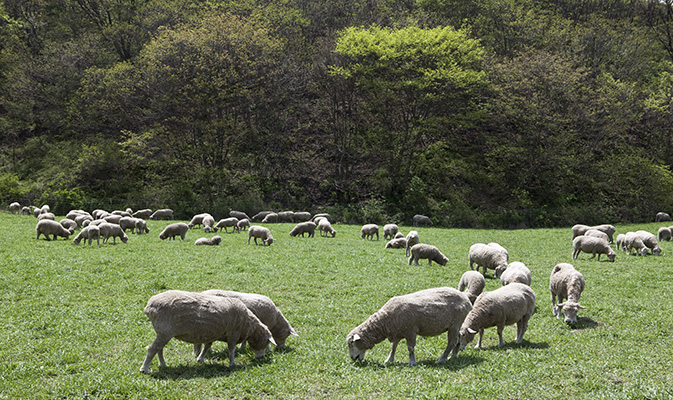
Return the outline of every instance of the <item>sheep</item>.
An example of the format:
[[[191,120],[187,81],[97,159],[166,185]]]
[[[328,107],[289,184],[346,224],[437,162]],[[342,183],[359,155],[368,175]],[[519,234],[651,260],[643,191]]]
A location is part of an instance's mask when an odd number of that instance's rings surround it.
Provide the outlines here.
[[[202,221],[204,232],[208,233],[212,231],[217,233],[218,228],[214,227],[215,223],[215,222],[214,218],[210,215],[208,215],[204,217]]]
[[[249,228],[248,233],[249,233],[248,244],[250,244],[250,239],[253,238],[256,245],[258,244],[256,239],[260,238],[262,241],[262,245],[271,245],[274,240],[269,229],[258,225],[254,225]]]
[[[418,215],[418,214],[414,216],[412,220],[414,228],[415,227],[424,227],[433,226],[433,222],[431,221],[429,217],[422,215]]]
[[[90,213],[87,212],[83,210],[71,210],[67,213],[65,218],[70,219],[74,221],[79,216],[87,216],[92,219],[94,219],[93,218]]]
[[[220,236],[217,235],[210,238],[200,238],[195,241],[195,245],[219,245],[222,239]]]
[[[23,206],[21,209],[21,214],[24,215],[30,215],[31,213],[32,212],[30,207],[28,206]]]
[[[122,217],[132,217],[132,210],[130,209],[126,209],[128,210],[116,210],[112,211],[111,215],[118,215]]]
[[[152,296],[143,311],[150,320],[156,333],[156,338],[147,348],[147,355],[140,369],[142,373],[148,374],[151,361],[157,353],[160,366],[166,366],[163,355],[163,348],[173,337],[189,343],[206,345],[197,357],[197,362],[202,362],[213,341],[220,340],[227,342],[229,353],[229,366],[234,367],[235,345],[247,340],[257,359],[264,357],[268,344],[275,343],[270,331],[245,305],[240,299],[229,298],[175,290],[171,290]]]
[[[405,255],[408,257],[410,256],[410,249],[416,244],[420,243],[418,232],[414,230],[412,230],[407,234],[406,239]]]
[[[315,221],[319,218],[325,218],[331,223],[333,220],[330,214],[326,213],[318,213],[313,216],[311,220],[317,224],[319,222]]]
[[[585,281],[582,274],[573,267],[573,265],[566,263],[559,263],[553,268],[550,278],[550,289],[553,315],[560,319],[561,310],[563,309],[564,319],[567,324],[571,324],[577,322],[577,313],[579,309],[587,308],[579,304],[579,298],[585,286]],[[557,296],[559,304],[556,303]]]
[[[573,240],[578,236],[582,236],[587,230],[591,229],[595,229],[603,232],[608,235],[608,242],[611,243],[613,242],[613,236],[616,231],[616,229],[613,225],[605,224],[594,226],[593,227],[585,225],[580,224],[576,224],[571,228],[573,234],[572,238]]]
[[[227,227],[232,227],[232,233],[236,232],[240,232],[238,225],[239,219],[235,217],[228,217],[230,218],[221,219],[214,227],[220,229],[224,229],[226,234],[227,233],[228,233]]]
[[[465,272],[461,277],[459,284],[458,290],[462,292],[462,291],[466,289],[465,293],[473,305],[478,296],[482,293],[485,286],[485,281],[484,276],[477,271],[470,270]]]
[[[468,343],[472,341],[476,333],[480,334],[475,348],[481,349],[483,334],[486,328],[496,326],[499,339],[499,346],[504,346],[502,335],[503,330],[506,325],[517,324],[516,344],[522,343],[529,321],[535,309],[535,295],[532,289],[527,285],[515,282],[499,288],[493,291],[482,293],[475,302],[472,309],[466,317],[460,329],[460,350],[464,349]]]
[[[508,253],[503,247],[496,243],[491,243],[487,244],[481,243],[476,243],[471,246],[468,252],[468,257],[470,269],[474,270],[474,264],[476,264],[476,270],[479,271],[479,267],[481,266],[483,270],[483,275],[486,275],[487,269],[493,269],[496,277],[500,276],[502,272],[506,269],[508,261]]]
[[[237,224],[238,231],[244,231],[250,227],[250,220],[248,219],[241,219],[243,220],[239,220]]]
[[[55,214],[54,214],[50,212],[46,212],[38,215],[37,219],[38,221],[47,219],[48,220],[55,220]]]
[[[102,223],[98,225],[100,230],[100,234],[103,238],[103,244],[107,243],[109,238],[112,237],[113,239],[113,244],[116,244],[116,238],[120,238],[123,243],[127,243],[129,237],[125,234],[120,225],[108,223]]]
[[[669,227],[659,227],[657,237],[658,241],[670,241],[672,236],[672,233]]]
[[[279,218],[278,213],[273,212],[268,214],[262,219],[262,223],[277,223]]]
[[[208,213],[200,213],[202,214],[197,214],[193,216],[187,226],[191,229],[195,226],[198,225],[202,225],[203,223],[203,219],[207,217],[211,217],[213,216]]]
[[[122,218],[123,218],[121,215],[117,214],[113,214],[106,216],[102,219],[109,223],[119,225]]]
[[[406,248],[407,243],[406,239],[404,237],[400,238],[396,238],[392,239],[386,243],[385,248],[389,248],[396,249]]]
[[[638,256],[643,256],[647,255],[648,251],[648,247],[644,243],[641,237],[634,232],[629,232],[625,235],[624,244],[624,248],[626,252],[630,255],[632,250],[635,249]]]
[[[625,251],[626,249],[624,242],[626,235],[624,234],[619,234],[615,240],[616,244],[617,250],[620,250]]]
[[[278,222],[283,223],[294,223],[294,212],[292,211],[284,211],[278,213]]]
[[[85,226],[85,221],[91,221],[95,219],[90,215],[86,214],[82,214],[84,215],[77,215],[79,216],[75,217],[75,221],[79,227],[81,227]]]
[[[78,224],[74,221],[72,219],[64,218],[65,219],[61,219],[59,222],[63,227],[67,229],[71,229],[73,232],[78,228]]]
[[[186,223],[178,222],[180,223],[176,223],[170,224],[164,228],[164,230],[160,233],[159,237],[161,240],[165,240],[167,238],[174,240],[176,236],[180,236],[182,241],[185,239],[185,235],[189,228]]]
[[[596,237],[584,236],[577,236],[573,241],[573,249],[572,258],[573,260],[577,259],[580,252],[590,253],[593,255],[588,259],[593,259],[598,253],[598,261],[600,261],[600,255],[605,254],[608,258],[610,262],[614,262],[616,254],[607,241]]]
[[[10,202],[9,208],[10,212],[14,214],[18,214],[20,212],[21,208],[21,207],[20,203],[16,202],[12,202],[11,204]]]
[[[291,237],[295,237],[299,235],[303,237],[306,232],[310,238],[314,237],[314,233],[316,228],[316,223],[309,221],[305,222],[300,222],[293,228],[289,234]]]
[[[271,333],[276,344],[276,349],[284,349],[286,341],[289,336],[299,336],[292,327],[283,314],[269,297],[263,295],[251,293],[246,293],[214,289],[202,292],[203,294],[240,299],[246,306],[263,324],[267,326]]]
[[[100,209],[96,209],[91,212],[91,215],[95,221],[97,219],[101,219],[104,217],[108,215],[110,215],[110,213],[104,210]]]
[[[394,224],[386,224],[383,229],[384,235],[384,239],[389,240],[393,239],[396,234],[398,233],[399,229],[398,225]]]
[[[642,230],[636,231],[636,233],[642,240],[645,245],[650,249],[653,255],[660,255],[662,251],[661,247],[660,247],[655,235],[649,232]]]
[[[251,221],[260,222],[268,215],[275,212],[271,211],[260,211],[252,217]]]
[[[40,207],[40,214],[49,213],[50,211],[50,206],[47,204],[46,204]]]
[[[376,235],[377,239],[375,240],[379,240],[379,229],[378,225],[374,224],[367,224],[361,227],[361,237],[364,241],[366,239],[373,240],[373,236]]]
[[[135,227],[137,235],[138,234],[149,233],[150,231],[145,220],[140,218],[136,218],[135,223]]]
[[[445,266],[449,259],[441,253],[438,248],[432,245],[419,243],[411,247],[411,254],[408,260],[408,265],[411,265],[413,260],[415,265],[419,265],[418,260],[421,259],[428,259],[428,265],[431,265],[433,260],[440,265]]]
[[[250,218],[245,212],[232,210],[229,212],[229,216],[237,218],[237,220],[246,219],[248,219],[249,221]]]
[[[596,229],[588,229],[584,234],[584,236],[590,236],[600,238],[608,242],[609,242],[609,238],[607,234],[604,232],[600,231]]]
[[[121,217],[119,221],[119,225],[125,233],[127,229],[131,229],[131,233],[135,233],[137,219],[134,217]]]
[[[458,337],[460,325],[472,308],[470,301],[465,294],[453,288],[445,287],[439,287],[420,291],[405,295],[392,297],[375,313],[348,334],[347,341],[350,357],[354,360],[364,361],[365,352],[387,338],[392,344],[392,349],[385,363],[393,363],[398,342],[405,338],[409,353],[409,366],[417,365],[415,358],[415,347],[417,334],[424,337],[437,336],[447,331],[447,346],[437,362],[444,362],[451,357],[456,357],[458,350]]]
[[[670,221],[672,220],[670,215],[668,213],[662,212],[658,212],[655,216],[655,222],[661,222]]]
[[[297,222],[307,222],[311,220],[311,214],[308,212],[295,212],[294,215],[294,220]]]
[[[152,210],[150,209],[140,209],[142,210],[138,210],[133,213],[132,212],[132,217],[133,217],[146,220],[147,219],[149,219],[152,214]]]
[[[324,218],[319,220],[318,227],[321,236],[327,237],[328,233],[331,237],[335,237],[337,232],[336,231],[332,226],[328,219]]]
[[[524,263],[520,262],[513,262],[508,264],[506,269],[505,269],[500,276],[500,279],[503,286],[516,282],[525,284],[531,286],[532,279],[530,270]]]
[[[58,222],[48,219],[39,220],[36,226],[36,240],[39,239],[40,235],[44,235],[47,241],[51,241],[49,235],[53,235],[53,240],[57,240],[57,236],[59,237],[63,237],[67,240],[74,232],[74,229],[67,229]]]
[[[400,232],[397,232],[393,238],[394,239],[405,238],[404,234]]]
[[[98,247],[100,247],[100,230],[99,226],[95,225],[91,225],[82,229],[79,233],[73,240],[74,244],[78,245],[82,239],[89,240],[89,245],[91,245],[94,238],[97,240]]]
[[[155,219],[161,219],[172,220],[173,218],[173,210],[169,209],[158,209],[151,214],[149,218],[150,219],[154,220]]]

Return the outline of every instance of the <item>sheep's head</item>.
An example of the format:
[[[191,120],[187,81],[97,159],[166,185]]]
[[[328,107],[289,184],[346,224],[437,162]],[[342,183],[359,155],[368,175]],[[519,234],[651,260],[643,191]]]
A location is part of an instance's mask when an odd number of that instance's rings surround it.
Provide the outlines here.
[[[444,266],[448,263],[448,258],[442,254],[439,254],[437,259],[436,262],[441,265]]]
[[[337,230],[332,229],[331,232],[330,232],[333,238],[335,237],[337,232],[335,231]]]
[[[219,236],[215,236],[211,238],[212,243],[215,245],[219,245],[219,242],[220,244],[222,238]]]
[[[610,262],[614,262],[616,257],[616,253],[610,247],[607,254],[607,256],[610,261]]]
[[[661,254],[662,250],[660,246],[656,245],[652,250],[652,254],[657,256]]]
[[[349,350],[349,356],[355,361],[363,361],[367,349],[362,339],[358,333],[351,332],[347,338],[347,342]]]
[[[573,301],[565,301],[567,302],[557,304],[556,306],[558,310],[563,310],[564,316],[564,321],[568,324],[572,324],[577,322],[577,314],[580,309],[584,309],[587,307],[582,306],[578,303]]]
[[[271,236],[270,236],[265,240],[264,241],[265,243],[270,246],[274,241],[274,238]]]
[[[498,278],[501,276],[504,271],[508,268],[508,264],[504,263],[499,265],[495,268],[495,277]]]
[[[269,329],[264,325],[262,325],[263,331],[258,335],[253,335],[252,337],[248,337],[248,342],[255,355],[255,358],[260,359],[264,357],[269,344],[276,344]]]
[[[459,335],[459,350],[463,350],[467,345],[467,344],[471,342],[478,331],[475,330],[471,328],[467,327],[468,328],[461,328]]]
[[[639,254],[640,256],[644,256],[648,254],[648,249],[647,247],[643,247]]]

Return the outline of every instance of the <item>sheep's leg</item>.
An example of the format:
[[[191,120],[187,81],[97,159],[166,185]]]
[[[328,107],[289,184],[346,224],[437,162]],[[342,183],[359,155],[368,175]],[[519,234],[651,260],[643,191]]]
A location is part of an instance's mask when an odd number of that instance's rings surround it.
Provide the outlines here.
[[[482,346],[482,341],[484,330],[485,329],[480,329],[479,331],[479,335],[477,343],[475,346],[475,349],[480,349]]]
[[[500,347],[504,346],[504,343],[502,335],[504,327],[504,325],[500,325],[498,326],[497,327],[497,331],[499,339],[499,345]]]
[[[236,340],[231,340],[231,338],[228,342],[229,362],[229,367],[234,367],[235,365],[235,360],[234,362],[236,345]]]
[[[445,350],[442,354],[439,359],[436,363],[442,363],[451,358],[457,356],[459,348],[458,343],[460,343],[456,334],[452,334],[450,330],[447,334],[447,346]],[[451,357],[449,357],[449,353],[451,353]]]
[[[559,313],[556,306],[556,296],[552,291],[551,295],[552,311],[552,312],[554,316],[559,317]],[[559,300],[560,302],[560,297]]]
[[[596,252],[592,252],[592,257],[588,258],[591,259],[592,259],[596,257]]]
[[[210,349],[212,345],[212,341],[208,343],[204,344],[203,348],[197,358],[197,362],[202,363],[205,361],[205,356],[206,354]]]
[[[140,370],[142,373],[149,374],[149,367],[151,362],[155,355],[159,354],[159,360],[160,366],[166,366],[163,356],[163,348],[170,340],[170,338],[167,340],[158,336],[157,336],[153,342],[147,347],[147,354],[142,366],[141,366]]]
[[[412,366],[416,366],[417,364],[415,358],[415,352],[416,336],[414,335],[411,337],[406,338],[407,345],[409,353],[409,365]]]
[[[522,342],[523,340],[524,335],[527,329],[528,323],[530,317],[529,315],[525,315],[517,324],[517,334],[516,343],[518,344]]]
[[[245,351],[246,347],[246,345],[247,341],[243,341],[240,346],[239,348],[239,352],[243,353]]]
[[[197,357],[200,355],[202,347],[202,344],[200,343],[194,343],[193,346],[193,354],[196,358]]]
[[[392,346],[391,351],[389,355],[385,361],[385,363],[390,363],[394,362],[395,355],[399,340],[394,340],[396,341],[392,341]]]
[[[413,256],[409,256],[408,263],[408,265],[411,265],[412,264]]]

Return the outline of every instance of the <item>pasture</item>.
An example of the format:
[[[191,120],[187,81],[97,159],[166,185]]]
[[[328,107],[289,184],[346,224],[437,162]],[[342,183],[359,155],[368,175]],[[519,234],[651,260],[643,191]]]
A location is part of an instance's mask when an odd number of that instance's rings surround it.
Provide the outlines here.
[[[572,261],[571,229],[487,230],[417,228],[422,242],[436,245],[449,259],[447,266],[408,265],[403,250],[384,249],[385,240],[365,241],[359,235],[360,226],[336,224],[337,238],[291,238],[288,234],[294,224],[268,224],[276,241],[271,247],[247,245],[247,234],[216,233],[224,238],[219,246],[194,246],[196,238],[214,236],[199,229],[190,230],[185,241],[159,241],[158,234],[169,221],[148,221],[150,235],[129,235],[128,244],[74,245],[71,240],[35,240],[35,217],[0,213],[0,398],[204,399],[209,398],[246,399],[269,398],[292,399],[431,398],[594,399],[673,398],[673,243],[664,241],[662,256],[634,257],[618,252],[616,262],[589,260],[587,253]],[[434,364],[446,345],[446,335],[418,339],[416,348],[417,367],[409,367],[406,343],[401,341],[394,364],[383,364],[391,347],[387,340],[375,346],[360,364],[350,360],[345,341],[347,333],[381,307],[390,297],[436,286],[457,286],[462,273],[468,269],[467,254],[470,244],[494,241],[508,249],[511,261],[523,261],[531,270],[537,306],[522,344],[514,344],[515,326],[504,328],[505,347],[498,348],[496,328],[486,329],[483,350],[473,350],[474,342],[445,364]],[[160,368],[155,357],[148,376],[138,372],[155,332],[142,310],[151,296],[169,289],[200,291],[214,288],[264,294],[272,298],[301,336],[289,338],[285,351],[270,350],[264,360],[255,360],[250,350],[236,356],[236,366],[229,369],[225,344],[217,341],[205,364],[196,364],[189,344],[173,339],[164,350],[167,368]],[[552,316],[548,286],[550,271],[557,262],[571,262],[588,282],[580,302],[588,308],[580,311],[578,324],[572,327]],[[661,224],[617,225],[617,234],[642,228],[654,233]],[[489,270],[486,291],[501,286]],[[400,226],[404,235],[413,228]]]

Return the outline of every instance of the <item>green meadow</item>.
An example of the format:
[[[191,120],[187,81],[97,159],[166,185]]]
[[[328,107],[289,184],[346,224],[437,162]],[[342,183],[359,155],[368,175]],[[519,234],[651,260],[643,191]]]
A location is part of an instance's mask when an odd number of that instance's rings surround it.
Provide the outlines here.
[[[673,243],[664,241],[662,256],[635,257],[618,252],[616,262],[589,260],[587,253],[572,261],[571,229],[484,230],[417,228],[422,242],[436,245],[449,259],[448,265],[408,265],[403,250],[384,249],[385,240],[361,241],[360,226],[336,224],[337,238],[291,238],[292,223],[268,225],[276,240],[272,246],[247,245],[247,233],[218,233],[223,239],[219,246],[194,246],[196,238],[211,236],[200,229],[189,230],[185,241],[160,241],[158,234],[169,221],[148,221],[149,235],[129,235],[128,244],[74,245],[72,240],[35,240],[35,217],[0,214],[0,398],[205,399],[326,399],[473,398],[548,399],[663,399],[673,397]],[[496,241],[508,249],[511,261],[523,261],[531,270],[537,303],[522,345],[514,344],[515,326],[504,329],[505,346],[500,349],[495,328],[486,329],[483,350],[474,350],[473,343],[445,364],[434,364],[446,345],[446,335],[419,339],[416,348],[417,367],[409,367],[405,342],[401,342],[394,364],[383,364],[391,345],[386,341],[374,347],[360,364],[349,359],[345,338],[350,330],[380,308],[390,297],[436,286],[457,286],[462,273],[468,269],[467,254],[471,243]],[[197,364],[189,344],[173,339],[164,350],[167,368],[160,368],[155,357],[149,376],[138,372],[155,334],[142,309],[152,295],[171,289],[198,291],[214,288],[260,293],[271,297],[300,335],[288,338],[286,350],[272,350],[260,361],[248,350],[236,356],[237,365],[229,369],[225,344],[218,341],[204,364]],[[584,275],[586,282],[578,324],[570,326],[552,316],[549,288],[550,271],[558,262],[570,262]],[[659,224],[617,225],[617,234],[641,228],[656,233]],[[486,290],[496,289],[501,283],[488,272]],[[400,226],[404,235],[413,228]]]

